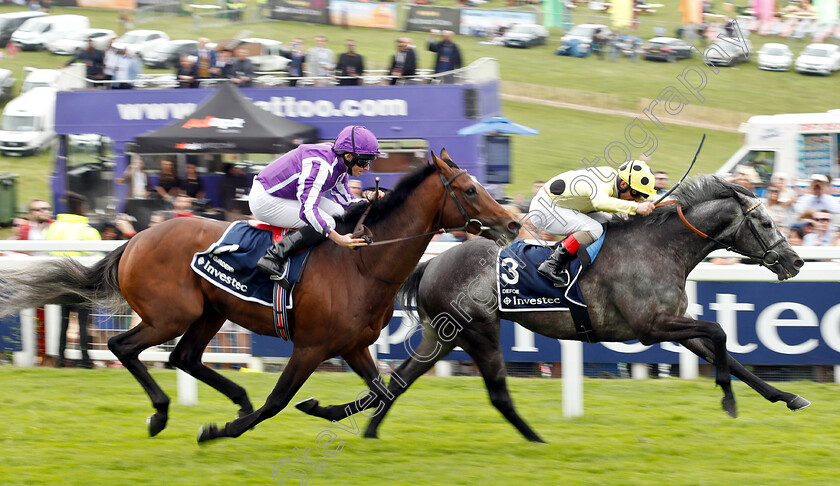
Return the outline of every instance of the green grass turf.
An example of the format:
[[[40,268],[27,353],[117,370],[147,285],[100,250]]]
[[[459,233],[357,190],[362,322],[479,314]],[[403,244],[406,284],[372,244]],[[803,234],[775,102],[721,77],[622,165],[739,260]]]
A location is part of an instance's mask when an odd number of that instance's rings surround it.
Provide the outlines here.
[[[424,377],[394,406],[380,431],[381,440],[366,440],[290,408],[240,437],[198,446],[194,438],[199,425],[210,420],[222,423],[233,418],[235,407],[214,391],[200,384],[198,406],[187,407],[176,404],[174,371],[152,369],[152,374],[173,398],[168,428],[155,438],[148,438],[143,420],[152,412],[148,399],[127,371],[120,369],[81,370],[25,369],[0,366],[0,412],[6,419],[0,435],[2,458],[0,483],[9,485],[56,484],[272,484],[272,468],[285,457],[295,458],[294,448],[311,447],[308,456],[324,468],[317,472],[307,471],[310,485],[392,484],[396,485],[557,484],[588,485],[699,485],[836,484],[840,421],[834,406],[840,398],[838,385],[807,382],[783,383],[783,387],[813,400],[812,407],[794,414],[780,404],[770,404],[739,382],[734,386],[741,418],[731,420],[719,408],[720,393],[711,380],[585,380],[585,416],[568,420],[561,416],[561,380],[509,379],[510,386],[521,414],[549,444],[528,444],[489,404],[481,379]],[[316,396],[325,404],[350,401],[365,388],[353,374],[316,373],[294,399]],[[246,387],[258,407],[274,384],[277,374],[223,373]],[[323,431],[332,430],[344,446],[337,456],[321,460],[315,450],[315,438]],[[294,469],[290,463],[280,468],[281,475]]]
[[[508,188],[509,196],[517,193],[530,194],[531,183],[537,179],[546,180],[564,171],[583,167],[582,159],[594,160],[599,156],[601,165],[605,165],[604,149],[613,141],[625,143],[625,128],[632,122],[632,118],[506,101],[502,106],[506,116],[540,130],[538,137],[514,136],[512,140],[513,151],[513,182]],[[703,133],[708,135],[692,173],[711,173],[721,166],[741,145],[739,134],[673,125],[664,125],[664,129],[654,132],[658,145],[649,162],[654,169],[667,171],[674,182],[685,172],[695,153]],[[633,150],[633,156],[638,158],[640,150]],[[615,152],[612,156],[618,156],[621,152]]]

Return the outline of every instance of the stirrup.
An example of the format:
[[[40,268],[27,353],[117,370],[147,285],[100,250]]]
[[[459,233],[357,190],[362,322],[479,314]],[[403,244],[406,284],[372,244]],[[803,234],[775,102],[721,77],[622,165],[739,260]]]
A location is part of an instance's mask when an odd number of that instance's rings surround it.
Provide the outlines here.
[[[564,267],[560,270],[558,274],[552,275],[557,278],[552,278],[553,285],[557,288],[565,288],[570,285],[571,281],[570,273],[568,269],[568,266],[564,265]]]
[[[269,279],[277,282],[282,287],[287,290],[290,290],[291,285],[289,281],[288,277],[290,266],[290,261],[288,257],[284,262],[282,266],[281,273],[273,273],[269,275]]]

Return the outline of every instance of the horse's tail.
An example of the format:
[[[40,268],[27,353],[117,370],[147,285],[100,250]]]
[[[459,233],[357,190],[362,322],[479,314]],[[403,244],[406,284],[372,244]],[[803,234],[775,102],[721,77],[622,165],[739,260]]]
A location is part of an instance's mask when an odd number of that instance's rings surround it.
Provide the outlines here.
[[[42,264],[35,264],[7,272],[0,276],[0,317],[9,315],[24,309],[50,304],[72,304],[95,303],[109,310],[118,309],[125,305],[118,283],[118,265],[127,245],[122,245],[91,267],[87,267],[70,258],[55,259]]]
[[[398,291],[396,299],[401,309],[405,311],[407,316],[414,322],[420,321],[416,312],[411,310],[413,305],[417,304],[417,299],[419,292],[419,286],[429,261],[418,264],[416,268]]]

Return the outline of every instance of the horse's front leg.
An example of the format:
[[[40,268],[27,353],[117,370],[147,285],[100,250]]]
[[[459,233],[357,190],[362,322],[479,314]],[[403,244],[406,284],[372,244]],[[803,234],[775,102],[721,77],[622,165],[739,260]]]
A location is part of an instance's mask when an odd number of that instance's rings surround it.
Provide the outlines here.
[[[675,315],[661,312],[656,315],[650,328],[638,338],[645,346],[667,341],[677,341],[695,338],[706,338],[711,340],[716,372],[716,383],[722,388],[724,395],[722,402],[723,409],[732,417],[737,417],[737,408],[731,385],[730,367],[726,347],[726,334],[718,323],[710,321],[701,321],[688,317]]]
[[[771,402],[783,401],[791,411],[797,411],[808,407],[811,403],[806,399],[798,395],[777,389],[749,371],[729,354],[728,356],[729,364],[732,374],[759,393],[764,398]],[[707,340],[696,339],[680,341],[680,344],[710,363],[714,364],[714,354],[712,350],[713,347]]]
[[[386,386],[383,382],[376,365],[370,354],[368,347],[362,347],[345,354],[343,358],[348,364],[364,381],[369,389],[367,393],[361,394],[354,401],[339,405],[320,406],[318,400],[314,398],[309,398],[296,404],[296,408],[310,415],[333,421],[340,421],[350,416],[373,407],[381,408],[381,393],[387,393]]]
[[[271,418],[285,408],[291,399],[321,362],[329,358],[324,348],[303,348],[295,347],[290,358],[275,387],[267,398],[265,404],[254,412],[229,422],[220,430],[215,424],[206,424],[199,429],[198,439],[199,443],[223,437],[237,437],[266,419]]]

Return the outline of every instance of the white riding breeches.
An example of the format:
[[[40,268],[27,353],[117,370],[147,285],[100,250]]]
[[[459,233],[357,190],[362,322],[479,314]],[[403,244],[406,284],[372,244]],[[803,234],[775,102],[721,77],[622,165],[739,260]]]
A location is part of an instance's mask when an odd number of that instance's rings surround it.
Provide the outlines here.
[[[528,216],[535,227],[554,235],[566,236],[579,231],[587,231],[596,241],[603,233],[602,223],[609,221],[610,217],[609,213],[600,212],[582,213],[573,209],[558,207],[554,205],[550,196],[541,190],[533,199],[530,206]]]
[[[257,219],[275,226],[287,228],[300,228],[308,224],[300,218],[302,204],[296,200],[280,198],[268,194],[262,184],[255,177],[249,197],[249,206],[252,213]],[[341,205],[326,197],[321,197],[318,206],[329,227],[334,228],[335,224],[334,218],[343,214],[345,210]]]

